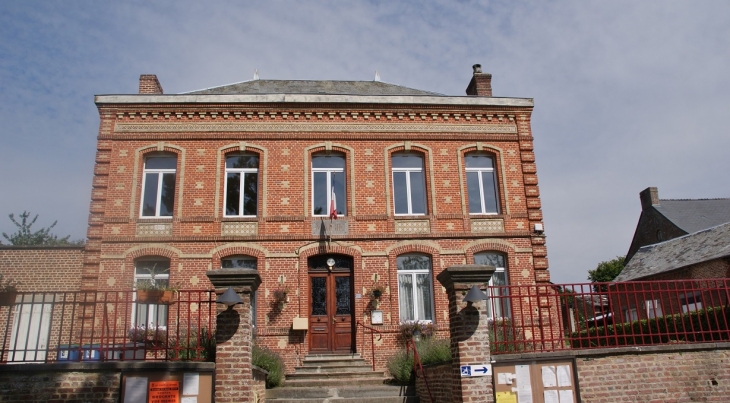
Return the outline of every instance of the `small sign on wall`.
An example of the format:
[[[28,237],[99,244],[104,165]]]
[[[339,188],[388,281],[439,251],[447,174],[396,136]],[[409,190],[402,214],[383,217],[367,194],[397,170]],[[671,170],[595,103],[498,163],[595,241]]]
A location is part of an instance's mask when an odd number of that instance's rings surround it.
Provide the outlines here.
[[[376,325],[382,325],[383,323],[383,312],[380,310],[375,310],[371,312],[371,324]]]

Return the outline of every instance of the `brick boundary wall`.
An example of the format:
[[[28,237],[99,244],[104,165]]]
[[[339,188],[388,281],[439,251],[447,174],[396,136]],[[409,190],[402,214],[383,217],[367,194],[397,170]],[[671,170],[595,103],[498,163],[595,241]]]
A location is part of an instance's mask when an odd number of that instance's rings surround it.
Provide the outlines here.
[[[726,402],[730,393],[730,343],[679,344],[547,353],[514,354],[493,356],[494,361],[498,362],[575,359],[575,368],[578,378],[580,402],[587,403],[642,402],[684,402],[689,401]]]
[[[60,247],[42,246],[18,246],[0,245],[0,272],[4,277],[4,281],[11,279],[20,283],[19,291],[47,292],[52,291],[78,291],[80,287],[85,250],[85,246],[64,246]]]
[[[453,385],[452,367],[451,363],[424,367],[424,370],[428,384],[428,388],[420,373],[416,378],[416,392],[422,402],[429,402],[429,388],[435,402],[454,402],[452,393]]]
[[[115,363],[83,363],[0,365],[0,403],[72,403],[84,402],[107,403],[119,403],[121,398],[122,373],[132,371],[156,371],[165,372],[178,371],[213,372],[215,363],[205,363],[179,362],[174,363],[156,362],[119,362]]]

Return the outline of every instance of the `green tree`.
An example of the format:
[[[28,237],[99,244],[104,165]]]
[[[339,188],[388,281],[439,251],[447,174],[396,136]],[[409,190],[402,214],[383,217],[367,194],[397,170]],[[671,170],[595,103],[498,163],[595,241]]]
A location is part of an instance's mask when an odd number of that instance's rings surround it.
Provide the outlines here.
[[[609,282],[613,281],[620,273],[623,270],[625,261],[625,256],[617,256],[617,258],[599,263],[595,270],[589,270],[588,278],[592,283]],[[603,292],[607,291],[607,287],[604,285],[602,286],[594,286],[594,290],[597,292]]]
[[[31,213],[25,211],[19,215],[20,220],[16,220],[14,214],[9,214],[9,218],[18,229],[15,233],[9,235],[3,231],[2,236],[13,245],[81,245],[85,242],[82,240],[69,241],[70,235],[65,237],[61,238],[51,232],[52,228],[58,223],[55,221],[48,227],[33,231],[31,228],[38,218],[37,214],[33,218],[29,220]]]

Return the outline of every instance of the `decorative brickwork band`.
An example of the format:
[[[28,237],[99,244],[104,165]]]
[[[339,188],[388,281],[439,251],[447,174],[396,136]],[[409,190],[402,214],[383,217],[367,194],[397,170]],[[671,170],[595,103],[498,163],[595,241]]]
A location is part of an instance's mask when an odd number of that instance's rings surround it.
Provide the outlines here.
[[[115,123],[115,133],[150,133],[173,132],[335,132],[390,133],[394,132],[403,133],[415,132],[420,133],[507,133],[512,134],[517,133],[516,125],[476,124],[417,124],[403,123],[389,124],[385,123],[365,124],[349,123],[345,124],[327,123]]]
[[[257,235],[258,231],[258,222],[223,222],[221,229],[221,236],[250,236]]]
[[[401,221],[395,221],[395,233],[430,233],[430,224],[428,220],[403,220]]]
[[[500,233],[504,232],[504,219],[471,219],[471,228],[472,232],[479,233]]]
[[[478,265],[458,265],[447,268],[436,277],[446,289],[449,301],[449,321],[451,340],[453,397],[455,402],[494,402],[493,386],[491,377],[461,377],[460,366],[465,365],[478,365],[490,363],[489,331],[487,323],[486,306],[484,301],[477,303],[467,303],[463,301],[468,290],[475,285],[481,288],[485,288],[495,270],[494,266]]]
[[[148,237],[171,236],[172,234],[172,223],[154,223],[148,224],[138,223],[136,229],[136,236],[141,237]]]

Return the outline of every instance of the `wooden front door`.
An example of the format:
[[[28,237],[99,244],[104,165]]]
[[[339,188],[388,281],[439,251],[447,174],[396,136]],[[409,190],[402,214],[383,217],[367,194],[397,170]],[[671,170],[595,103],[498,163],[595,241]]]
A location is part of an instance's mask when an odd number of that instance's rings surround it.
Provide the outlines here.
[[[335,265],[322,267],[318,264],[320,259],[310,259],[309,286],[309,331],[310,353],[348,353],[353,351],[353,325],[353,302],[352,259],[348,257],[325,255],[326,260],[332,258]]]

